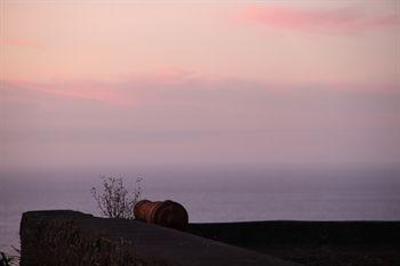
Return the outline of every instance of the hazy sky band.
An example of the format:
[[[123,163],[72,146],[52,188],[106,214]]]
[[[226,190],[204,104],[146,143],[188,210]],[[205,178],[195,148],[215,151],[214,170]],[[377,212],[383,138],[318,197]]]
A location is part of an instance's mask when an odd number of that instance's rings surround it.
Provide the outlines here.
[[[218,161],[251,163],[370,162],[383,163],[400,161],[399,67],[399,1],[318,1],[212,2],[199,2],[61,1],[3,1],[1,5],[0,59],[2,120],[0,131],[4,156],[1,167],[34,166],[46,163],[62,166],[79,164],[86,160],[96,164],[111,164],[137,162],[206,163]]]

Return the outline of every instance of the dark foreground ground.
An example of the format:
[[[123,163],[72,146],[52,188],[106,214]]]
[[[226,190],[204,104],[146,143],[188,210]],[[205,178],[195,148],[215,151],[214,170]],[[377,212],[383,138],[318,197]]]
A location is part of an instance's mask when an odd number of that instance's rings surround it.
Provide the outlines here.
[[[362,246],[351,245],[349,246],[336,246],[332,245],[318,246],[308,246],[284,245],[276,246],[254,247],[249,246],[248,248],[280,258],[300,263],[311,266],[379,266],[393,266],[400,265],[400,246],[382,246],[378,245]]]
[[[400,265],[400,222],[307,222],[285,221],[265,222],[221,223],[209,224],[191,224],[188,232],[198,235],[246,248],[288,260],[311,266],[395,266]]]

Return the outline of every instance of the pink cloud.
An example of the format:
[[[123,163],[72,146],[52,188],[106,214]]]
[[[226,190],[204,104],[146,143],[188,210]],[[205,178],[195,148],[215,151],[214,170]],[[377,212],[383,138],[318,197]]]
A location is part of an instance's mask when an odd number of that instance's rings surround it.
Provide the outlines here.
[[[53,95],[62,97],[93,101],[102,102],[115,105],[128,105],[132,104],[131,99],[126,99],[117,92],[113,90],[113,85],[108,83],[100,82],[83,81],[63,82],[30,82],[21,80],[3,81],[1,81],[3,88],[10,88],[18,90],[27,90],[36,91],[50,95]]]
[[[204,80],[196,78],[196,73],[192,71],[173,67],[165,67],[146,75],[137,75],[123,76],[115,80],[105,80],[101,79],[95,80],[54,80],[50,79],[45,81],[29,81],[17,79],[0,80],[0,90],[5,88],[18,90],[35,91],[43,94],[80,100],[93,101],[107,104],[123,106],[127,107],[139,105],[138,98],[142,102],[158,93],[171,89],[181,88],[185,88],[196,83],[204,84]]]
[[[42,45],[33,41],[26,39],[0,39],[0,45],[9,46],[26,48],[37,49],[42,49],[43,47]]]
[[[244,10],[240,17],[241,21],[259,23],[274,28],[298,31],[314,32],[343,33],[362,32],[397,26],[400,26],[400,17],[395,14],[385,14],[375,15],[363,13],[353,9],[313,10],[305,10],[286,7],[267,7],[253,6]]]
[[[209,95],[224,95],[233,92],[237,94],[242,91],[244,95],[248,91],[260,92],[264,91],[271,95],[287,95],[316,90],[338,92],[382,92],[387,93],[399,91],[398,84],[347,84],[338,82],[334,83],[309,83],[303,84],[281,83],[274,83],[263,81],[204,76],[192,71],[172,68],[165,68],[152,74],[127,76],[114,80],[58,80],[38,81],[10,80],[0,80],[0,92],[7,89],[21,92],[25,95],[29,95],[33,92],[41,95],[96,102],[124,107],[137,107],[145,105],[155,106],[164,104],[165,99],[190,99],[194,96]],[[178,101],[178,105],[183,104]]]

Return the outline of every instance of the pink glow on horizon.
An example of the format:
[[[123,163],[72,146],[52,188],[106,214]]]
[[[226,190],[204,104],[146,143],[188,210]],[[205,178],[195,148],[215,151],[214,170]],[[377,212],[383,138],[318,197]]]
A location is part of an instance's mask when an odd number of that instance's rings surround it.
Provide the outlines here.
[[[271,27],[297,31],[337,33],[355,33],[394,27],[400,25],[400,19],[398,15],[392,14],[368,15],[348,8],[325,10],[307,10],[285,7],[278,7],[254,6],[245,9],[241,17],[243,21],[259,23]]]

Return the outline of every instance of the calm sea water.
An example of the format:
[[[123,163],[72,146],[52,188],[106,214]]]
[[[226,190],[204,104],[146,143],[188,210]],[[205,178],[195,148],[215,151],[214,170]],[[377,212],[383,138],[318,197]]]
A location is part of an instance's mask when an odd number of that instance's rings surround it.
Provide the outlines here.
[[[143,176],[143,198],[154,200],[172,199],[180,202],[187,208],[191,222],[218,222],[268,220],[400,220],[400,169],[386,168],[330,169],[300,169],[244,168],[234,167],[181,169],[171,167],[157,170],[126,171],[122,176],[129,177]],[[19,246],[19,225],[22,213],[29,210],[54,209],[70,209],[97,214],[96,205],[89,191],[92,186],[100,185],[99,173],[92,171],[59,172],[39,171],[27,173],[15,172],[1,172],[0,195],[0,250],[10,251],[10,245]],[[134,178],[127,178],[127,185],[132,187]]]

